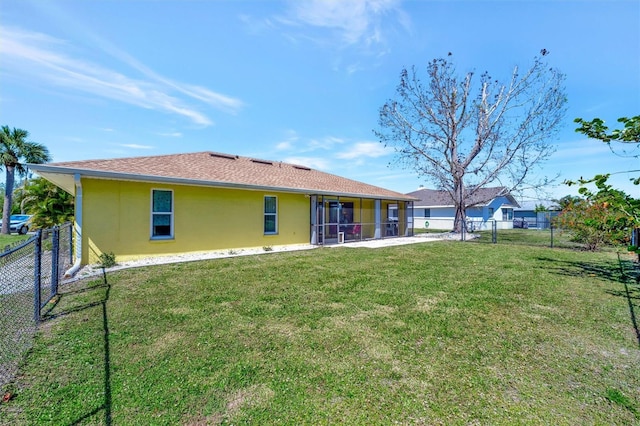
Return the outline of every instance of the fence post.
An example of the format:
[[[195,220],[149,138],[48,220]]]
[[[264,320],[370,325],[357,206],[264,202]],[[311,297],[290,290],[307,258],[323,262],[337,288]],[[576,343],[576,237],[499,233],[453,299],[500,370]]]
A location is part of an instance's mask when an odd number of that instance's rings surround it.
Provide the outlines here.
[[[60,246],[59,244],[60,230],[58,226],[54,226],[53,230],[52,239],[52,252],[51,256],[52,260],[51,281],[51,297],[56,296],[58,288],[59,272],[59,254]]]
[[[551,235],[550,242],[550,247],[553,248],[554,246],[554,229],[553,222],[551,222],[550,225],[550,237]]]
[[[67,228],[69,235],[69,264],[73,266],[74,260],[74,226],[73,222],[72,222],[68,224]]]
[[[492,243],[496,244],[497,242],[497,221],[493,220],[495,221],[492,221]]]
[[[42,246],[42,230],[38,230],[36,233],[34,252],[34,319],[37,325],[40,321],[41,297],[41,268]]]

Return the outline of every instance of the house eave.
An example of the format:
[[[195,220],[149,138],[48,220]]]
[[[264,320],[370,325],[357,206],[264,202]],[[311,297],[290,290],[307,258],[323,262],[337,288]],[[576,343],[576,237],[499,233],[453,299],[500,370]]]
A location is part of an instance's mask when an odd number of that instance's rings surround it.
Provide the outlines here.
[[[414,208],[452,208],[455,206],[453,205],[431,205],[414,203]]]
[[[413,208],[452,208],[456,207],[452,204],[448,205],[431,205],[415,203]],[[503,207],[512,208],[516,208],[520,206],[512,197],[508,196],[502,196],[507,199],[507,203],[502,204]],[[495,199],[493,199],[488,202],[482,202],[474,204],[468,205],[465,207],[469,208],[473,208],[477,207],[482,208],[490,206]]]

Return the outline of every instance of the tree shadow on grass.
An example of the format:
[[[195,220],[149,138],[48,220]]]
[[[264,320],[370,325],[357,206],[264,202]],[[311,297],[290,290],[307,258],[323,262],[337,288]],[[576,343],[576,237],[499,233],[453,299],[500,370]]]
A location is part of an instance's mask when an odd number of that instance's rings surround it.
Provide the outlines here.
[[[549,262],[555,266],[550,265],[547,269],[563,275],[572,276],[598,277],[598,278],[623,285],[623,288],[619,290],[606,290],[607,294],[618,297],[623,297],[627,302],[629,310],[631,322],[635,333],[639,349],[640,347],[640,326],[638,316],[640,312],[640,269],[638,265],[633,262],[622,260],[618,254],[618,263],[588,262],[561,261],[553,258],[539,257],[538,260]]]
[[[74,425],[82,424],[86,421],[104,410],[104,423],[108,426],[112,425],[112,398],[111,389],[109,331],[107,309],[107,304],[110,294],[110,287],[105,270],[103,268],[103,281],[101,285],[74,290],[64,293],[68,295],[81,293],[103,289],[105,290],[104,295],[100,300],[68,308],[52,314],[53,307],[43,316],[43,320],[46,321],[83,311],[91,308],[100,306],[102,313],[103,338],[104,360],[104,400],[103,404],[97,407],[90,412],[83,415],[69,424]],[[60,301],[58,299],[56,304]]]
[[[620,267],[614,263],[606,262],[595,262],[573,261],[560,260],[550,257],[538,257],[537,261],[549,262],[545,269],[562,275],[574,277],[578,276],[589,277],[596,277],[610,282],[621,283],[623,278],[621,272]]]

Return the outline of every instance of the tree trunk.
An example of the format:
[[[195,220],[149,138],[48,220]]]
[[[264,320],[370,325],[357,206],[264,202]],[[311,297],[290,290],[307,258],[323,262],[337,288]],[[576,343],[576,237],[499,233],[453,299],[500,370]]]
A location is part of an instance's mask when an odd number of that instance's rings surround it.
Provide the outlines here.
[[[464,185],[461,180],[457,182],[454,191],[454,202],[455,212],[454,227],[454,231],[458,233],[462,233],[465,226],[466,213],[465,215]]]
[[[5,191],[3,210],[2,225],[0,233],[5,234],[10,234],[10,221],[12,201],[12,197],[14,182],[14,178],[15,166],[11,165],[5,165],[6,172]]]

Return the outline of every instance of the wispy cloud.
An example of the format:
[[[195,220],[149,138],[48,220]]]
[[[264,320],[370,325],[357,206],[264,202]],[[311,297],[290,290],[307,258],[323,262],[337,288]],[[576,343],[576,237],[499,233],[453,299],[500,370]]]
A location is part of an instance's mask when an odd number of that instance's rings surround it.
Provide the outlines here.
[[[307,144],[306,151],[314,151],[319,149],[326,150],[335,149],[336,145],[340,145],[344,143],[344,139],[332,136],[328,136],[320,139],[311,139]]]
[[[77,51],[77,47],[68,45],[65,41],[54,38],[46,34],[9,27],[1,27],[0,32],[0,53],[4,58],[3,63],[12,65],[3,67],[5,73],[15,73],[15,76],[28,75],[37,81],[47,83],[57,87],[114,100],[145,108],[185,117],[195,124],[206,126],[213,125],[213,120],[191,103],[198,101],[223,111],[233,113],[239,110],[243,105],[239,99],[220,94],[203,87],[177,82],[166,78],[156,73],[126,53],[103,41],[98,44],[106,52],[141,74],[143,78],[136,78],[95,63],[80,59],[67,53]]]
[[[300,153],[308,153],[318,151],[325,151],[335,149],[336,146],[344,144],[345,140],[341,138],[333,136],[327,136],[320,138],[310,138],[312,139],[303,138],[294,130],[291,129],[286,131],[285,137],[280,141],[276,143],[275,148],[278,151],[290,151]]]
[[[183,135],[181,132],[166,132],[162,133],[158,133],[159,136],[176,138],[180,138],[184,136]]]
[[[142,150],[149,150],[155,148],[152,146],[147,145],[131,144],[119,144],[117,145],[126,148]]]
[[[275,150],[281,154],[285,152],[290,155],[285,161],[323,170],[350,167],[363,164],[369,160],[375,159],[393,154],[393,149],[385,148],[381,143],[370,141],[360,141],[354,142],[346,138],[334,136],[328,136],[317,138],[308,138],[302,137],[294,130],[287,130],[285,138],[274,145]]]
[[[295,130],[290,129],[286,131],[285,139],[276,144],[275,149],[278,151],[287,151],[295,149],[295,147],[300,138]]]
[[[286,18],[281,19],[282,23],[299,26],[304,25],[330,30],[337,35],[344,45],[363,45],[368,46],[384,42],[383,25],[383,19],[392,13],[396,14],[401,17],[398,21],[403,25],[407,25],[408,19],[399,7],[400,1],[396,0],[291,0],[289,12]]]
[[[381,65],[378,59],[390,53],[391,36],[401,31],[412,32],[411,18],[401,7],[402,0],[287,0],[285,9],[280,13],[265,17],[260,17],[244,14],[238,17],[248,33],[255,36],[267,31],[280,31],[283,38],[293,45],[301,45],[310,44],[333,51],[335,55],[333,66],[334,71],[343,71],[350,75],[362,70]],[[373,63],[358,60],[362,57],[377,59]]]
[[[590,139],[583,138],[556,144],[558,149],[545,165],[545,171],[550,174],[558,172],[562,179],[576,180],[581,177],[590,178],[598,174],[609,173],[638,169],[638,159],[633,156],[640,153],[639,149],[622,152],[618,145],[610,146],[604,143]],[[560,186],[564,191],[568,191],[565,186]]]
[[[381,144],[377,142],[358,142],[351,147],[338,153],[335,158],[344,159],[361,159],[366,157],[371,158],[376,158],[394,153],[392,149],[386,148]]]
[[[552,154],[551,160],[563,160],[578,161],[588,159],[597,159],[604,155],[608,155],[611,154],[611,149],[607,144],[589,139],[581,139],[577,140],[565,142],[556,144],[558,150]]]
[[[292,149],[293,145],[292,144],[290,141],[283,141],[276,144],[276,150],[281,151],[288,150]]]
[[[291,164],[295,164],[305,166],[316,169],[322,170],[326,170],[330,169],[330,162],[326,158],[316,157],[303,157],[300,156],[296,157],[287,157],[284,161]]]

